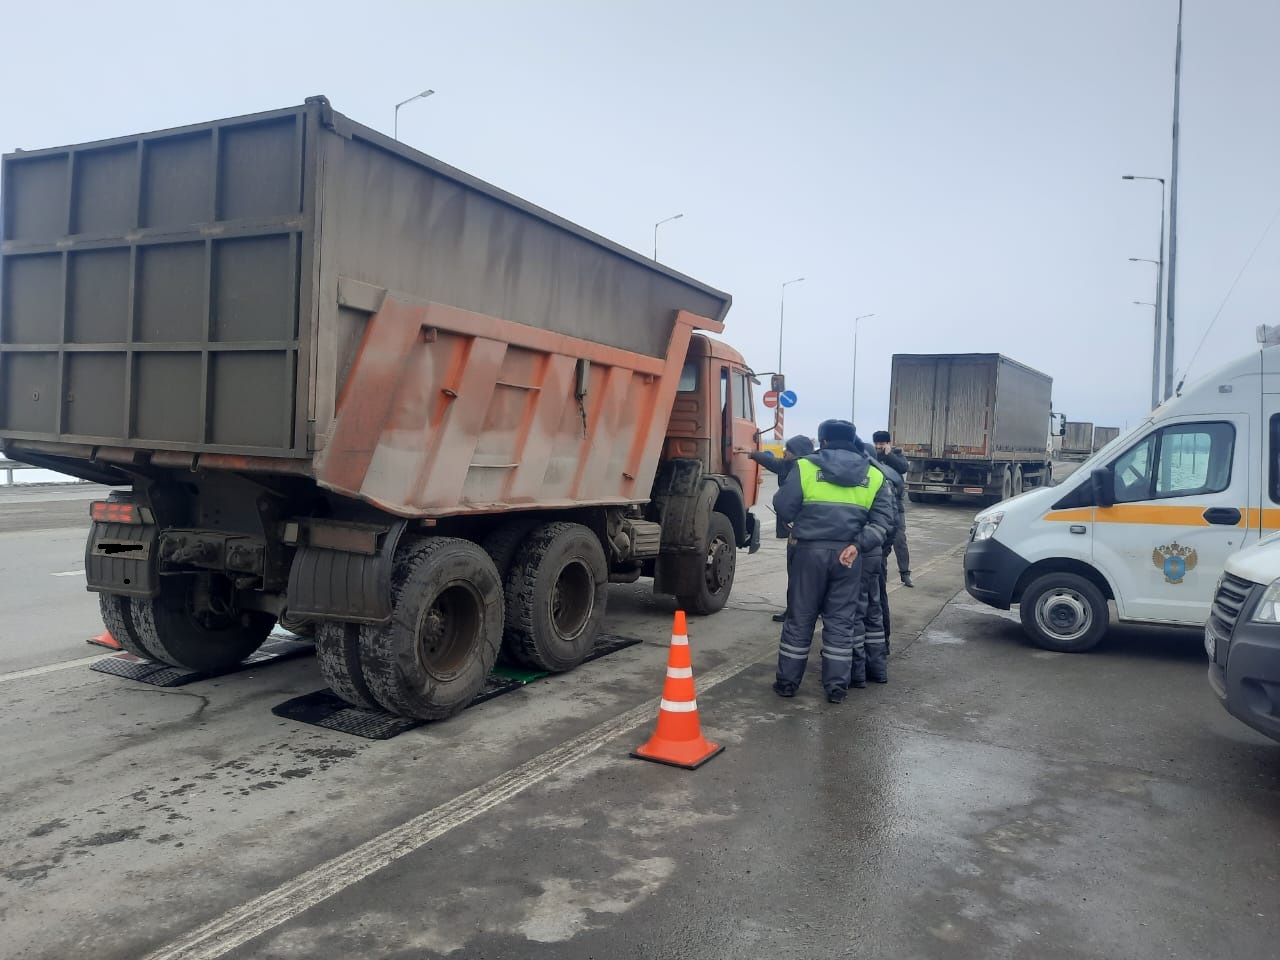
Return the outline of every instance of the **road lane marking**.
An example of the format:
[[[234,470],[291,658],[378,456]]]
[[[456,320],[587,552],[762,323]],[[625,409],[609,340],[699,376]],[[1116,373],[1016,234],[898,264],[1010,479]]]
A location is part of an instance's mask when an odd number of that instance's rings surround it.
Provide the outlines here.
[[[282,885],[219,916],[169,944],[147,955],[143,960],[216,960],[250,941],[290,921],[306,911],[505,802],[594,753],[611,740],[655,718],[662,698],[655,698],[598,725],[572,739],[364,843],[305,872]],[[701,675],[696,685],[704,693],[776,654],[776,645],[770,639],[759,644],[756,651]],[[919,568],[920,575],[954,558],[964,549],[963,543]]]
[[[104,654],[51,664],[40,667],[28,669],[0,675],[0,683],[29,678],[82,666],[96,662],[109,654]]]
[[[85,575],[85,571],[82,569],[76,570],[52,573],[51,576],[58,577],[80,577]]]
[[[456,828],[463,825],[592,754],[609,741],[655,719],[660,701],[657,697],[600,724],[469,791],[390,830],[211,921],[178,940],[146,956],[145,960],[214,960],[282,924]],[[773,655],[776,648],[770,640],[768,653],[757,652],[703,674],[697,685],[704,693]]]

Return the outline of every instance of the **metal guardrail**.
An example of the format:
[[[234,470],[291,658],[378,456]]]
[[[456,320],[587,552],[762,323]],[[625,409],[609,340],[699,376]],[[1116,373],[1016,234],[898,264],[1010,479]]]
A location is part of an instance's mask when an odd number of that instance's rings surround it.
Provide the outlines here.
[[[14,481],[14,471],[42,469],[29,464],[8,460],[0,457],[0,473],[4,478],[4,485],[12,485]],[[52,481],[55,482],[80,483],[85,482],[71,477],[67,477],[66,481]]]

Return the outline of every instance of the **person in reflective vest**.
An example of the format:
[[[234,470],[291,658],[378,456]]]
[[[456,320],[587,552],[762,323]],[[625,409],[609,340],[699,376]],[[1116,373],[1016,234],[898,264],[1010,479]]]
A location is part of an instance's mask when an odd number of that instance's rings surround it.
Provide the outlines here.
[[[802,681],[818,615],[824,619],[821,659],[822,684],[830,703],[844,702],[849,686],[866,687],[866,661],[862,643],[856,639],[862,614],[862,553],[881,547],[894,522],[893,492],[881,472],[864,453],[853,423],[842,420],[825,420],[819,427],[819,452],[800,459],[772,501],[779,521],[790,525],[793,557],[788,576],[787,612],[782,631],[774,690],[780,697],[794,697]]]

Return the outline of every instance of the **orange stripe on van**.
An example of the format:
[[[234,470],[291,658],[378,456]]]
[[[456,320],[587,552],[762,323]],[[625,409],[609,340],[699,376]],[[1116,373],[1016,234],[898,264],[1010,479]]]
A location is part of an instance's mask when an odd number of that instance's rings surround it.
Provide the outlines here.
[[[1078,523],[1124,523],[1148,525],[1211,526],[1203,515],[1207,507],[1201,506],[1157,505],[1149,504],[1124,504],[1106,508],[1075,508],[1052,511],[1042,517],[1044,521]],[[1242,519],[1234,526],[1249,529],[1280,530],[1280,508],[1245,508],[1241,510]]]

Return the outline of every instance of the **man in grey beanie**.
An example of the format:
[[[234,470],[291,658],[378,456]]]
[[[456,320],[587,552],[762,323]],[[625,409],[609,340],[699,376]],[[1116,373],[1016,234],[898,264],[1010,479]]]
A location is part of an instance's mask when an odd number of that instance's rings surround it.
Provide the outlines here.
[[[783,457],[779,458],[770,451],[749,451],[748,457],[778,476],[779,488],[785,482],[798,459],[811,455],[815,449],[811,439],[802,435],[796,435],[785,441]],[[787,539],[790,533],[789,524],[784,523],[781,518],[776,518],[776,538]],[[789,543],[787,551],[787,568],[790,575],[793,549]],[[786,618],[786,611],[772,616],[774,622],[783,623]]]

